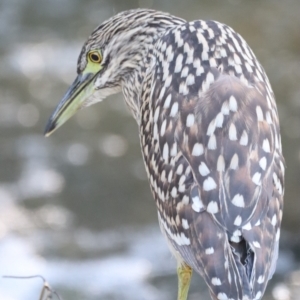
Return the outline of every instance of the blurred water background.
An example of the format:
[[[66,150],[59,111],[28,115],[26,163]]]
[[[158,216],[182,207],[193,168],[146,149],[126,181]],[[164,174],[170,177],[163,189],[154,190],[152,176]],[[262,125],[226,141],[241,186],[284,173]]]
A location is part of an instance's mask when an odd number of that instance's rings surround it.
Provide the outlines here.
[[[100,104],[80,112],[50,138],[43,138],[44,127],[50,114],[76,75],[76,62],[81,46],[94,27],[117,12],[130,8],[145,7],[166,11],[187,19],[214,19],[228,24],[245,37],[267,71],[278,102],[284,151],[287,165],[284,218],[278,267],[264,299],[269,300],[300,300],[300,167],[300,0],[251,0],[185,0],[122,0],[0,0],[0,275],[43,275],[65,300],[76,299],[170,300],[175,299],[177,290],[176,265],[158,228],[156,211],[144,170],[140,152],[137,127],[123,102],[121,95],[112,97]],[[37,300],[42,284],[39,280],[17,280],[0,278],[0,300]],[[209,299],[207,290],[201,278],[195,274],[190,293],[190,300]]]

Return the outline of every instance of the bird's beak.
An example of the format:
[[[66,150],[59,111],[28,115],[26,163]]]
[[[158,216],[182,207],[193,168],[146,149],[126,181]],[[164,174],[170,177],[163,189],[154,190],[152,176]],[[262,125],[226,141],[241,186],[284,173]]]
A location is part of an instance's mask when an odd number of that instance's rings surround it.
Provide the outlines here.
[[[84,74],[79,74],[62,99],[57,106],[49,120],[46,126],[45,131],[45,136],[49,136],[58,128],[63,124],[79,110],[83,105],[86,99],[88,99],[95,91],[93,83],[93,79],[96,75],[93,73],[82,73]]]

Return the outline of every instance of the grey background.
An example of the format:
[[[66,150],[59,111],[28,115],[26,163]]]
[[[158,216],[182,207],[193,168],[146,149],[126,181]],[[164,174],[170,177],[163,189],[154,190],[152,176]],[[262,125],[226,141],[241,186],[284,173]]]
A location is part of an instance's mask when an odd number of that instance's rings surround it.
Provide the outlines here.
[[[214,19],[230,25],[246,39],[267,71],[276,96],[280,115],[283,147],[287,165],[285,203],[280,255],[277,270],[264,298],[280,300],[299,299],[300,271],[299,206],[300,178],[300,4],[299,0],[251,0],[172,1],[164,0],[117,1],[99,0],[0,0],[0,275],[43,275],[64,299],[92,299],[168,300],[175,299],[177,290],[176,265],[158,228],[155,205],[150,192],[140,153],[137,126],[125,106],[121,95],[109,98],[102,103],[81,111],[50,138],[43,138],[44,127],[50,114],[76,75],[76,61],[82,45],[95,26],[117,12],[130,8],[145,7],[166,11],[187,19]],[[18,280],[0,278],[0,300],[29,300],[38,299],[42,284],[38,279]],[[209,299],[207,289],[199,276],[195,275],[190,292],[190,299]]]

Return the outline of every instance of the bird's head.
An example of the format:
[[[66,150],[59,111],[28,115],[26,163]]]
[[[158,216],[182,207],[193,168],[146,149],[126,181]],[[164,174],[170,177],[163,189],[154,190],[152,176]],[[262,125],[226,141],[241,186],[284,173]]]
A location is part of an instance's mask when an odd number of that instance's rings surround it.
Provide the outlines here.
[[[170,15],[152,10],[142,9],[126,11],[118,14],[103,23],[94,30],[83,46],[78,59],[77,70],[77,77],[69,88],[65,95],[57,106],[49,120],[45,130],[45,135],[48,136],[64,123],[80,109],[100,101],[110,95],[121,91],[125,84],[130,84],[129,75],[140,69],[145,62],[145,57],[158,35],[169,27],[175,24],[178,24],[183,21]]]

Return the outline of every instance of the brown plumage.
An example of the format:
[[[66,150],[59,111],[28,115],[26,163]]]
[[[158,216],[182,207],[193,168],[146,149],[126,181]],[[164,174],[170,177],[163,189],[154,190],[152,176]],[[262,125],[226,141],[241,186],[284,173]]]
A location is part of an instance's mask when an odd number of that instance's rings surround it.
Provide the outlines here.
[[[87,66],[86,55],[90,49],[101,49],[103,56],[103,67],[95,76],[94,85],[100,96],[103,89],[112,88],[116,91],[122,89],[127,103],[138,123],[143,157],[152,192],[156,202],[161,229],[169,242],[172,251],[182,266],[189,266],[201,274],[208,285],[213,299],[258,300],[262,297],[268,281],[274,273],[277,257],[282,214],[284,181],[284,161],[282,155],[278,115],[274,96],[265,72],[244,39],[226,25],[213,21],[200,21],[188,22],[153,10],[135,10],[119,14],[98,27],[86,43],[79,58],[78,67],[79,75]],[[48,127],[52,130],[57,117],[53,116]],[[130,18],[130,26],[125,25]],[[118,60],[115,55],[124,58]]]

